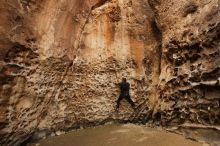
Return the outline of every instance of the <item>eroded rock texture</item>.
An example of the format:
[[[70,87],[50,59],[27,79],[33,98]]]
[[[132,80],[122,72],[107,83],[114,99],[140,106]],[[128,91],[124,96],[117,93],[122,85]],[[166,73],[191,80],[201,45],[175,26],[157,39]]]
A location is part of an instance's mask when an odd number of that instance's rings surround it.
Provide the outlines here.
[[[165,126],[169,125],[174,126],[186,123],[196,123],[212,125],[216,125],[220,123],[219,119],[220,115],[219,105],[220,100],[219,81],[219,36],[220,27],[219,8],[220,2],[216,0],[190,0],[149,0],[121,0],[1,0],[0,5],[0,79],[0,130],[0,145],[19,145],[30,137],[41,137],[48,133],[70,129],[77,126],[92,123],[99,124],[111,119],[159,123]],[[117,117],[114,115],[115,101],[119,93],[117,85],[122,76],[127,77],[131,85],[131,95],[137,106],[135,113],[127,103],[123,101]]]
[[[1,0],[0,40],[1,62],[0,102],[1,114],[0,113],[1,136],[0,145],[18,145],[33,135],[36,137],[42,137],[47,133],[65,130],[84,124],[94,123],[98,124],[111,119],[117,119],[124,120],[128,119],[133,110],[126,102],[123,102],[117,117],[111,115],[114,113],[116,99],[119,93],[117,84],[121,79],[122,76],[127,77],[132,86],[132,98],[137,105],[146,102],[150,85],[155,85],[159,76],[159,67],[160,61],[158,40],[160,39],[152,25],[156,27],[153,13],[148,4],[147,0],[89,0],[14,0]]]
[[[172,0],[167,0],[163,1],[152,1],[150,2],[154,9],[158,21],[158,25],[163,34],[162,42],[163,46],[162,65],[159,87],[160,92],[159,109],[161,110],[158,114],[159,119],[162,123],[171,125],[182,124],[186,122],[206,124],[219,124],[220,110],[219,106],[220,102],[219,77],[219,51],[220,47],[219,43],[220,35],[220,17],[219,13],[220,9],[220,1],[216,0],[210,1],[188,1],[182,0],[178,1]]]

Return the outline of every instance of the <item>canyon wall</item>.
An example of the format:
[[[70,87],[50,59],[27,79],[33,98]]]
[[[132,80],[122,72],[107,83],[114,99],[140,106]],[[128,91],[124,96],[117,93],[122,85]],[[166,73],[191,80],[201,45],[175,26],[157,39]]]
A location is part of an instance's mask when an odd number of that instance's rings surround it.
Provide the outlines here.
[[[0,5],[0,86],[0,145],[18,145],[30,138],[41,138],[51,133],[57,134],[61,131],[66,131],[70,129],[92,124],[101,124],[107,121],[116,120],[159,124],[165,126],[169,125],[174,126],[189,123],[199,123],[205,125],[218,125],[220,113],[219,106],[219,37],[219,0],[205,1],[194,0],[190,1],[182,0],[148,0],[127,0],[1,0]],[[126,77],[131,85],[131,96],[137,107],[135,112],[126,101],[122,101],[119,111],[115,113],[116,100],[119,94],[118,84],[122,77]]]
[[[118,83],[120,82],[122,77],[126,77],[131,85],[131,96],[136,105],[143,104],[148,101],[147,94],[157,84],[159,76],[160,60],[159,54],[160,48],[160,35],[158,35],[153,13],[147,1],[139,0],[137,1],[127,0],[41,0],[1,0],[0,45],[1,63],[0,82],[0,105],[1,145],[18,145],[30,138],[41,138],[50,133],[60,133],[57,131],[64,131],[86,125],[93,124],[100,124],[110,120],[128,120],[133,111],[129,104],[123,101],[118,113],[114,115],[116,103],[116,100],[119,95]]]
[[[155,117],[162,125],[179,125],[189,123],[193,123],[207,125],[218,125],[220,122],[220,108],[219,71],[220,59],[219,61],[220,51],[220,17],[219,13],[220,9],[220,1],[216,0],[208,0],[204,1],[196,0],[187,1],[183,0],[175,1],[177,0],[157,0],[155,1],[151,0],[150,4],[154,11],[158,26],[163,35],[162,40],[162,55],[160,80],[158,84],[160,95]]]

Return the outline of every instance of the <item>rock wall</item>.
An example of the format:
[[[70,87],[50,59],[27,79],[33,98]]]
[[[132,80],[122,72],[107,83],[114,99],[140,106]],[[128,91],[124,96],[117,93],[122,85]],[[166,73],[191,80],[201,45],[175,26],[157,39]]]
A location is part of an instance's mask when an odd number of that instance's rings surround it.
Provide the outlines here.
[[[154,102],[154,99],[147,98],[147,94],[157,84],[159,77],[160,63],[160,35],[158,35],[153,13],[147,1],[139,0],[59,0],[1,0],[0,5],[1,18],[0,25],[0,62],[1,66],[0,71],[0,123],[1,127],[0,136],[1,136],[0,145],[18,145],[30,138],[41,138],[53,132],[58,133],[82,125],[87,125],[92,123],[99,124],[109,120],[128,120],[133,110],[126,102],[122,101],[121,107],[117,115],[114,114],[116,101],[119,93],[117,83],[121,81],[122,76],[127,77],[131,85],[131,92],[132,98],[137,105],[144,104],[148,101]]]
[[[174,126],[189,123],[199,123],[205,125],[218,125],[220,113],[219,107],[220,103],[219,94],[219,38],[220,33],[219,14],[219,0],[213,0],[202,1],[196,0],[187,1],[183,0],[143,0],[39,0],[1,0],[0,5],[0,94],[0,145],[18,145],[30,138],[41,138],[53,132],[57,134],[64,131],[84,125],[104,123],[109,120],[119,120],[137,122],[160,124],[164,126]],[[131,84],[131,96],[137,106],[137,111],[133,110],[126,102],[122,101],[118,114],[114,113],[116,100],[119,93],[117,83],[125,76]]]
[[[158,26],[162,33],[162,56],[160,80],[158,86],[158,88],[160,95],[154,116],[155,120],[164,125],[179,125],[189,123],[194,123],[206,125],[219,125],[220,121],[220,111],[219,72],[220,38],[220,17],[219,13],[220,9],[220,0],[205,0],[207,1],[193,0],[188,1],[184,0],[158,0],[154,1],[149,0],[150,4],[155,14]]]

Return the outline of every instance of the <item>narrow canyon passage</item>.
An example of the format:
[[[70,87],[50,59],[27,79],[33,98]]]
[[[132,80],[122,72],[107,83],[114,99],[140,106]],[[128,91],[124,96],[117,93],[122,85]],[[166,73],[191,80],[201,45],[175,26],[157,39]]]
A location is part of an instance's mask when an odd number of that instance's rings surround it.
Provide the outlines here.
[[[0,0],[0,146],[19,146],[25,143],[40,140],[51,136],[51,134],[59,135],[60,131],[65,132],[78,129],[102,125],[108,122],[132,123],[167,128],[188,138],[206,142],[212,146],[219,146],[220,124],[220,0]],[[126,100],[122,100],[120,107],[116,111],[116,101],[120,94],[119,82],[123,79],[125,77],[130,84],[130,96],[135,105],[133,109]],[[152,142],[156,144],[158,140],[153,138],[169,137],[169,133],[160,135],[157,130],[147,129],[158,135],[157,137],[145,136],[152,140],[141,141],[145,143]],[[132,131],[139,128],[134,126],[128,128],[128,135],[134,133],[133,138],[127,137],[131,143],[139,141],[138,134]],[[123,125],[118,127],[110,126],[112,132],[127,129]],[[191,142],[176,135],[170,137],[180,137],[180,141]],[[104,133],[109,134],[105,132],[109,127],[103,127]],[[74,136],[74,132],[66,135]],[[100,132],[99,126],[95,131]],[[74,138],[75,142],[81,142]],[[119,138],[118,141],[124,140]]]

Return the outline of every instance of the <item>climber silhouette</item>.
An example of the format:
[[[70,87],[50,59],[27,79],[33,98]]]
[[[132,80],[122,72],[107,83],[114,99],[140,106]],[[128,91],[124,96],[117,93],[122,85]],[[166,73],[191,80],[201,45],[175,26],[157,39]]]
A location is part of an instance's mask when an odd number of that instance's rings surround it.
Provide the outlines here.
[[[122,78],[122,82],[120,84],[119,82],[120,90],[121,91],[118,99],[117,100],[117,104],[116,109],[118,109],[120,104],[120,101],[124,98],[131,104],[132,108],[135,108],[135,104],[134,103],[131,99],[129,92],[130,88],[130,84],[127,82],[126,78]]]

